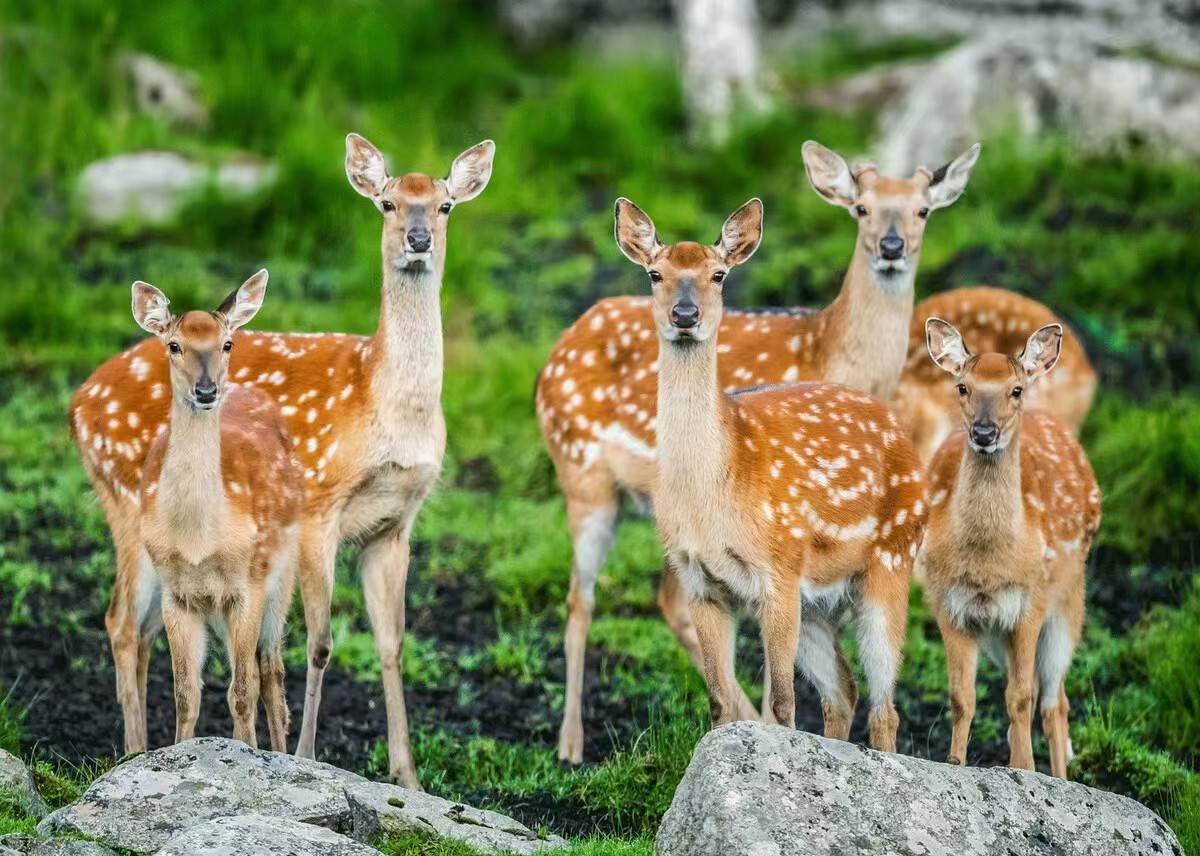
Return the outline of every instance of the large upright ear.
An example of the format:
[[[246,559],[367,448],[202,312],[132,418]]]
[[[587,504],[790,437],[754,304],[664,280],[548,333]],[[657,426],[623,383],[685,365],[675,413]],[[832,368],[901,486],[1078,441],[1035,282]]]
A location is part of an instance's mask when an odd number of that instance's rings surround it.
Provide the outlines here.
[[[262,269],[253,275],[227,297],[217,311],[226,316],[231,329],[235,330],[245,325],[258,313],[264,299],[268,278],[268,270]]]
[[[451,196],[455,203],[465,202],[478,196],[488,184],[492,171],[495,148],[494,141],[485,140],[459,154],[453,163],[446,181]]]
[[[649,267],[662,247],[657,237],[655,226],[647,214],[628,199],[621,197],[615,202],[615,235],[618,246],[629,260],[643,267]]]
[[[349,182],[361,195],[374,199],[381,193],[387,182],[388,178],[385,161],[379,150],[364,138],[355,133],[349,133],[346,138],[346,151],[345,168]]]
[[[972,169],[977,161],[980,151],[980,144],[976,143],[956,158],[932,173],[929,186],[930,208],[935,209],[946,207],[956,201],[965,189]]]
[[[718,251],[728,265],[741,265],[752,256],[761,242],[763,227],[764,208],[760,199],[754,197],[743,205],[727,218],[722,228],[721,235],[716,244]]]
[[[1027,382],[1032,382],[1049,372],[1057,362],[1061,353],[1063,329],[1061,324],[1052,323],[1037,330],[1030,336],[1022,353],[1018,358],[1027,375]]]
[[[944,370],[956,377],[960,375],[964,366],[970,355],[960,334],[954,326],[937,317],[929,317],[926,322],[927,348],[934,363]]]
[[[140,327],[148,332],[158,336],[165,336],[172,317],[168,309],[169,301],[163,292],[148,283],[138,280],[132,284],[132,308],[133,316]]]
[[[802,149],[802,157],[808,177],[815,191],[830,203],[848,208],[856,203],[859,191],[854,175],[845,160],[835,152],[810,139],[804,143]]]

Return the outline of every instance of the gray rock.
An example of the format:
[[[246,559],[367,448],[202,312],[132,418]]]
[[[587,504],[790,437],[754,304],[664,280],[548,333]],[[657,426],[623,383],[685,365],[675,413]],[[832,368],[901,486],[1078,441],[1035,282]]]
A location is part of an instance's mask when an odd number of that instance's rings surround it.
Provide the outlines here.
[[[139,109],[150,115],[159,117],[175,124],[187,126],[204,126],[208,119],[208,109],[201,96],[198,79],[195,74],[144,54],[129,53],[118,56],[118,65],[128,75]]]
[[[19,834],[11,834],[0,837],[0,856],[6,856],[10,853],[22,854],[22,856],[115,856],[115,851],[95,842],[73,839],[48,839]]]
[[[47,813],[48,808],[38,792],[30,771],[20,759],[4,750],[0,749],[0,789],[8,792],[13,795],[20,801],[31,816],[41,818]]]
[[[325,828],[291,820],[255,815],[242,815],[215,819],[188,829],[173,837],[157,852],[156,856],[378,856],[378,851]]]
[[[277,169],[274,165],[244,155],[228,159],[217,164],[207,164],[170,151],[145,151],[111,157],[89,164],[80,175],[78,189],[84,211],[91,222],[101,225],[129,222],[157,225],[170,222],[205,189],[215,190],[219,197],[232,200],[244,199],[269,188],[277,179]]]
[[[700,742],[656,836],[656,856],[820,856],[853,853],[863,856],[986,856],[1009,853],[1024,856],[1182,856],[1183,852],[1173,833],[1157,815],[1131,799],[1037,773],[1000,768],[960,767],[876,751],[777,726],[740,722],[712,731]]]
[[[285,818],[341,830],[349,826],[349,809],[344,788],[366,780],[329,765],[251,748],[240,742],[222,738],[201,738],[143,754],[115,768],[97,779],[77,802],[51,814],[37,827],[40,834],[71,833],[93,838],[109,846],[145,853],[155,851],[179,832],[218,817],[253,814]]]
[[[516,820],[500,814],[456,804],[438,797],[388,784],[374,783],[361,783],[347,787],[346,796],[350,804],[352,816],[351,834],[359,841],[368,841],[381,832],[388,833],[421,832],[460,841],[484,853],[532,854],[565,847],[567,842],[554,834],[543,838]]]

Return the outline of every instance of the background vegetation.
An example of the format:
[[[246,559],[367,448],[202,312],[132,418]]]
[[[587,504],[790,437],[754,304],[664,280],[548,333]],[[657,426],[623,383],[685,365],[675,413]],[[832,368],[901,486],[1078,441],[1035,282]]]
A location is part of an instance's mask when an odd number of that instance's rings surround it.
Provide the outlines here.
[[[0,1],[0,330],[0,745],[35,761],[49,798],[60,801],[113,760],[122,740],[102,618],[112,580],[112,554],[103,519],[68,440],[64,411],[71,391],[102,359],[140,337],[128,311],[128,284],[137,277],[159,284],[179,306],[210,306],[254,269],[271,268],[271,293],[256,328],[369,332],[377,321],[379,216],[343,179],[343,135],[353,128],[388,152],[393,170],[444,173],[456,152],[487,136],[498,142],[495,176],[483,197],[454,213],[445,283],[449,449],[444,482],[419,517],[405,664],[418,765],[427,789],[504,810],[581,839],[581,852],[643,853],[707,720],[701,685],[653,606],[660,549],[650,523],[629,517],[600,581],[585,713],[588,764],[568,771],[553,759],[563,680],[561,641],[570,552],[559,494],[532,415],[532,381],[557,333],[598,296],[640,291],[645,284],[611,243],[611,200],[620,192],[646,207],[667,237],[714,236],[724,215],[753,194],[764,197],[770,222],[761,253],[731,281],[736,303],[821,305],[835,294],[853,242],[850,222],[808,190],[798,152],[809,137],[850,154],[869,152],[874,118],[805,107],[804,89],[891,58],[933,52],[943,45],[911,42],[863,45],[850,35],[772,60],[781,88],[776,111],[743,121],[719,148],[690,144],[671,53],[569,45],[520,51],[506,40],[487,5],[455,0],[278,4],[223,0],[145,5],[124,0]],[[1200,588],[1193,584],[1200,516],[1200,330],[1200,171],[1143,153],[1082,157],[1062,138],[1030,142],[1004,136],[990,139],[964,199],[932,221],[918,280],[919,295],[981,281],[1028,293],[1062,313],[1081,334],[1104,382],[1083,436],[1105,492],[1105,522],[1090,566],[1088,630],[1070,679],[1077,778],[1138,797],[1165,814],[1191,849],[1199,848]],[[250,150],[279,164],[278,185],[249,205],[200,198],[169,227],[97,230],[87,225],[74,194],[80,169],[97,158],[147,148],[170,148],[203,158]],[[326,759],[374,775],[386,770],[381,696],[352,548],[339,557],[335,649],[320,739]],[[903,751],[941,759],[950,738],[942,653],[935,626],[915,594],[901,691]],[[182,131],[140,114],[112,59],[121,50],[142,50],[197,72],[213,112],[207,130]],[[987,666],[971,754],[981,764],[1006,759],[1000,676]],[[171,735],[169,664],[160,643],[151,684],[152,741]],[[225,734],[222,667],[214,660],[201,730]],[[297,611],[290,654],[292,702],[302,699],[303,632]],[[0,832],[32,825],[17,808],[0,806]],[[808,728],[819,722],[815,698],[802,686],[799,705]],[[747,682],[758,680],[751,635],[742,658]]]

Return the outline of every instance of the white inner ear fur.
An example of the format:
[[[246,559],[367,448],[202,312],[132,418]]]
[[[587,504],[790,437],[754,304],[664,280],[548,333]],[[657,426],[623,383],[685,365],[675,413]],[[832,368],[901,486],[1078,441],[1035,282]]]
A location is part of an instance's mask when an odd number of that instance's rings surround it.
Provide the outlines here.
[[[980,145],[976,143],[946,166],[944,177],[937,183],[929,187],[930,207],[936,209],[948,206],[959,198],[967,185],[971,171],[979,156]]]
[[[854,204],[858,196],[858,187],[853,174],[845,160],[838,154],[810,140],[802,148],[802,157],[810,183],[818,194],[832,204],[849,207]]]
[[[1027,381],[1031,382],[1049,372],[1057,362],[1061,353],[1062,329],[1059,325],[1053,324],[1041,328],[1031,335],[1019,360],[1027,375]]]
[[[940,319],[931,318],[927,322],[927,348],[934,363],[944,370],[956,376],[960,373],[969,356],[961,336],[953,326]]]
[[[132,309],[135,320],[141,328],[152,334],[162,336],[170,325],[169,300],[163,292],[148,283],[137,281],[132,286]]]
[[[268,277],[267,270],[261,270],[250,278],[239,287],[234,306],[226,316],[231,330],[235,330],[245,325],[257,314],[264,300]]]
[[[644,267],[649,267],[661,247],[657,237],[655,226],[647,215],[630,202],[618,203],[616,235],[618,246],[629,260]]]
[[[491,176],[494,154],[494,144],[490,141],[485,141],[460,154],[453,163],[446,182],[450,195],[455,202],[464,202],[476,197],[486,188]]]
[[[356,191],[370,199],[379,195],[387,184],[388,178],[385,161],[381,153],[365,139],[352,134],[347,136],[346,145],[346,171],[348,179]]]
[[[736,211],[723,224],[721,237],[717,245],[723,258],[728,264],[741,264],[748,260],[756,251],[761,241],[762,233],[762,205],[753,200]],[[757,224],[757,229],[751,228]]]

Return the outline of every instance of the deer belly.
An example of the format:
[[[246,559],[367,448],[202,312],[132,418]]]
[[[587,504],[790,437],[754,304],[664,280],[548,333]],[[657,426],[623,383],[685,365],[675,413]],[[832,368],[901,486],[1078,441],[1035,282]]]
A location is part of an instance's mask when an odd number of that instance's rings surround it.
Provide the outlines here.
[[[763,603],[769,596],[769,574],[746,559],[734,550],[724,548],[692,552],[684,551],[673,552],[671,558],[673,566],[678,569],[686,592],[693,599],[733,600],[753,606]]]
[[[1010,633],[1029,606],[1029,595],[1021,586],[1012,585],[990,590],[986,590],[966,584],[958,584],[949,589],[942,595],[942,607],[953,623],[961,629],[970,633],[1001,632]]]
[[[230,562],[226,556],[214,555],[197,566],[172,556],[159,565],[164,598],[169,598],[179,607],[189,611],[210,614],[225,611],[245,596],[244,574],[229,573]]]
[[[368,540],[385,531],[408,527],[440,473],[440,466],[429,465],[405,466],[389,464],[377,468],[361,481],[344,506],[340,515],[339,530],[341,539]]]

